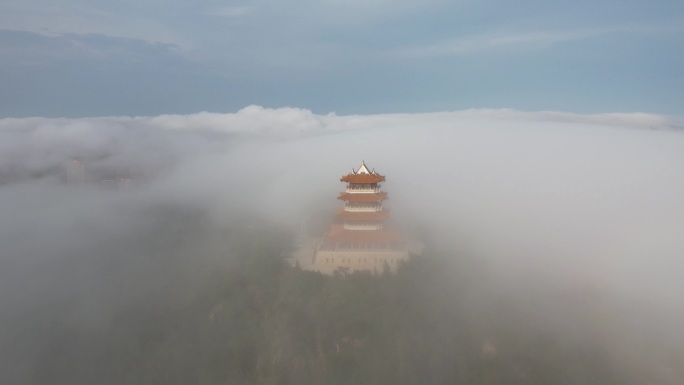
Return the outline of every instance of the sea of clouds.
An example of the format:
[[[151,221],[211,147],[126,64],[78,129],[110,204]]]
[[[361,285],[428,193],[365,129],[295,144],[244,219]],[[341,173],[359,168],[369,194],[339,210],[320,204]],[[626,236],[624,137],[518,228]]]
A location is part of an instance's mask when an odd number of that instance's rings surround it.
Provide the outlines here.
[[[130,257],[126,240],[150,226],[150,208],[161,204],[203,210],[216,222],[227,222],[246,211],[296,229],[315,212],[333,212],[341,204],[334,198],[343,185],[337,180],[364,161],[388,178],[385,185],[396,222],[446,249],[483,259],[506,291],[532,284],[539,290],[596,288],[625,311],[621,314],[640,318],[640,327],[671,333],[682,319],[681,299],[684,295],[684,132],[681,119],[647,114],[610,114],[584,115],[556,112],[526,112],[511,110],[472,110],[415,114],[352,115],[317,115],[306,109],[250,106],[235,113],[65,119],[32,118],[0,119],[0,281],[5,319],[21,318],[19,303],[38,303],[35,296],[67,286],[78,296],[72,275],[44,272],[76,257],[101,258],[94,250],[108,250],[106,258]],[[93,181],[76,185],[65,182],[65,170],[74,157],[84,161],[86,173],[107,170],[134,170],[135,188],[125,191],[109,191]]]
[[[249,106],[235,113],[223,114],[205,112],[189,115],[165,115],[153,117],[113,117],[70,119],[25,118],[0,120],[0,182],[0,207],[6,234],[34,209],[48,216],[61,207],[80,206],[82,193],[96,200],[169,201],[205,205],[220,216],[228,214],[234,205],[251,206],[270,217],[290,224],[303,220],[314,203],[335,208],[335,194],[341,187],[337,179],[364,161],[388,177],[387,187],[398,219],[449,234],[449,239],[462,238],[467,246],[488,253],[511,253],[510,261],[538,256],[542,265],[568,260],[573,261],[571,268],[589,276],[610,271],[616,282],[630,287],[629,276],[666,278],[677,270],[663,267],[671,263],[682,269],[678,256],[684,251],[681,233],[684,223],[684,133],[677,118],[643,114],[612,114],[584,115],[556,112],[524,112],[512,110],[470,110],[434,113],[338,116],[334,114],[318,115],[304,109]],[[64,184],[64,170],[72,158],[83,158],[86,170],[134,170],[140,189],[124,198],[119,194],[100,194],[97,189],[77,188]],[[663,287],[661,295],[681,294]],[[68,212],[81,216],[80,209]]]

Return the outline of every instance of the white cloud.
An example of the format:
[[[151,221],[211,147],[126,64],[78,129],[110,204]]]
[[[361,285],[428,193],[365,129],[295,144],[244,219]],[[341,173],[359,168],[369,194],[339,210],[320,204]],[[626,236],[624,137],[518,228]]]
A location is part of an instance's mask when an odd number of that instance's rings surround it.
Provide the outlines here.
[[[348,132],[375,132],[404,130],[433,136],[435,130],[452,129],[463,125],[476,127],[490,125],[528,124],[556,126],[565,125],[576,127],[606,127],[669,130],[684,126],[684,122],[678,118],[639,113],[621,113],[584,115],[560,112],[526,112],[508,109],[481,109],[415,114],[352,115],[340,116],[335,114],[317,115],[306,109],[294,108],[271,109],[252,105],[233,113],[224,114],[204,112],[187,115],[163,115],[152,117],[114,117],[71,119],[30,118],[20,119],[9,118],[0,120],[0,164],[6,168],[25,169],[26,173],[34,172],[41,173],[51,169],[62,167],[62,162],[70,157],[88,154],[111,154],[106,162],[121,163],[123,167],[130,167],[132,163],[158,170],[166,158],[181,161],[210,149],[222,148],[225,138],[210,135],[226,135],[273,140],[288,139],[303,139],[311,137],[336,135]],[[109,148],[116,145],[116,151]]]
[[[235,113],[224,114],[204,112],[188,115],[168,115],[134,118],[140,122],[159,128],[181,130],[208,129],[229,133],[241,133],[264,134],[274,136],[289,136],[293,134],[333,132],[337,131],[378,129],[426,124],[441,127],[455,122],[476,120],[497,121],[513,120],[517,121],[564,122],[591,125],[605,125],[654,129],[666,129],[683,124],[680,118],[641,113],[577,114],[553,111],[535,112],[527,112],[510,109],[474,109],[446,112],[407,114],[356,115],[340,116],[333,113],[325,115],[317,115],[306,109],[292,108],[280,108],[274,109],[251,105]]]

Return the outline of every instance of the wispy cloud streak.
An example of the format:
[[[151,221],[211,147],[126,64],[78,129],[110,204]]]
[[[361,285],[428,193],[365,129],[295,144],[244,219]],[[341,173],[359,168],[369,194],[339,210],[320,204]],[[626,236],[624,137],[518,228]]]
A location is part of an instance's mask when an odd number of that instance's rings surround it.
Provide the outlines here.
[[[403,57],[426,58],[445,56],[453,56],[505,52],[547,49],[561,44],[575,42],[611,35],[632,35],[651,36],[663,34],[681,32],[682,28],[664,25],[660,26],[605,27],[584,29],[495,32],[473,35],[461,36],[428,44],[404,47],[394,51],[395,55]]]

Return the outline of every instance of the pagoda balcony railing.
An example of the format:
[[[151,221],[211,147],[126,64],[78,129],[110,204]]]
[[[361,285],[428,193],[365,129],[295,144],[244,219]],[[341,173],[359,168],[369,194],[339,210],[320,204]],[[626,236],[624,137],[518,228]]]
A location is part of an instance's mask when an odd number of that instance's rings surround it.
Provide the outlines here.
[[[346,206],[345,205],[344,210],[348,212],[377,212],[383,210],[382,206],[378,206],[360,207]]]
[[[347,187],[345,191],[348,193],[354,194],[359,193],[378,193],[380,192],[380,188],[353,188]]]
[[[379,223],[375,224],[356,224],[345,223],[344,228],[348,230],[379,230],[383,228],[383,224]]]

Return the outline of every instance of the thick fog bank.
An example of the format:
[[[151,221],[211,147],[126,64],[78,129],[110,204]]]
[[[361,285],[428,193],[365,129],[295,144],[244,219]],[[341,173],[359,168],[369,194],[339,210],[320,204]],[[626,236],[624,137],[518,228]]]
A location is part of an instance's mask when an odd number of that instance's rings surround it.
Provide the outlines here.
[[[174,290],[174,282],[200,285],[206,275],[233,258],[230,233],[255,227],[254,222],[274,222],[295,229],[323,211],[332,214],[341,203],[334,198],[343,187],[338,178],[363,161],[387,177],[385,186],[396,223],[420,237],[436,252],[466,255],[481,262],[491,275],[491,287],[533,316],[535,322],[555,333],[580,333],[578,324],[567,324],[579,306],[602,308],[595,314],[608,345],[617,350],[627,334],[648,333],[675,352],[683,346],[677,325],[684,320],[682,309],[684,261],[684,132],[677,129],[682,120],[643,114],[578,115],[552,112],[529,113],[507,110],[478,110],[440,113],[357,116],[318,115],[292,108],[270,110],[253,105],[234,114],[76,119],[0,119],[0,274],[2,319],[1,345],[16,347],[14,352],[5,351],[0,366],[20,379],[37,364],[29,360],[41,346],[41,339],[29,337],[35,327],[48,336],[50,326],[31,316],[39,309],[54,307],[65,313],[61,319],[76,336],[113,327],[118,309],[143,308],[161,291]],[[164,270],[170,260],[182,262],[183,269]]]

